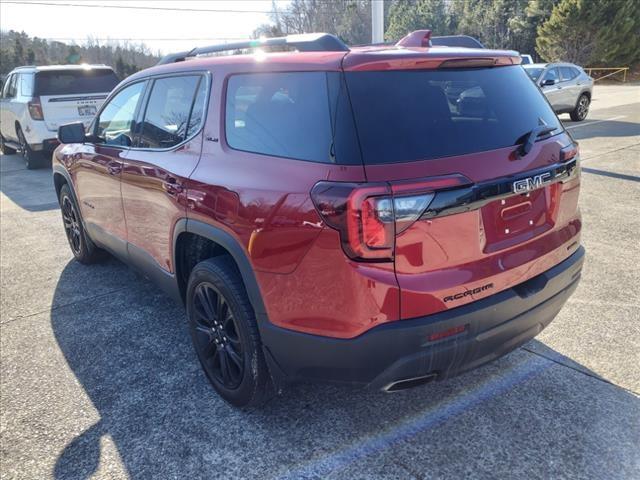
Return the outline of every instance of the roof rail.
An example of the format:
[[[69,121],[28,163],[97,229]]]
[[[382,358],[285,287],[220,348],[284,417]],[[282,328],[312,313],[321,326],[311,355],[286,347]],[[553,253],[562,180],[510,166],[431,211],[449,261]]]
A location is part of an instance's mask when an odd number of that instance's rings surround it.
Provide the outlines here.
[[[285,37],[275,37],[258,39],[199,47],[186,51],[169,54],[160,59],[157,65],[179,62],[183,61],[190,57],[194,57],[198,55],[212,53],[242,49],[278,46],[290,46],[302,51],[349,51],[347,45],[335,35],[324,33],[314,33],[310,34],[289,35]]]

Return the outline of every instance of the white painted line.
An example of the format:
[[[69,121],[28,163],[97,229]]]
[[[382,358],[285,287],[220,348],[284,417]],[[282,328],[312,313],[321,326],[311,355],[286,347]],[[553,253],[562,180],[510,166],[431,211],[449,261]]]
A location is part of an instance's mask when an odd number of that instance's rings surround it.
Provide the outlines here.
[[[566,129],[570,129],[587,126],[593,125],[599,123],[616,120],[621,118],[625,118],[627,116],[625,115],[619,115],[621,116],[612,117],[608,119],[599,120],[586,123],[582,123],[577,125],[572,125],[564,128]]]

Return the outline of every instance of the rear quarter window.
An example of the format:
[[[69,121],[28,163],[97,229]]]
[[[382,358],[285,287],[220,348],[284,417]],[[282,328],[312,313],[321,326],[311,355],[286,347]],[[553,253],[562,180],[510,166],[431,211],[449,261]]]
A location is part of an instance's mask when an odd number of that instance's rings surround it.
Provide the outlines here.
[[[571,80],[578,76],[579,72],[574,68],[570,67],[560,67],[561,77],[562,75],[562,80],[565,81]]]
[[[226,99],[225,128],[227,144],[233,149],[274,156],[317,162],[332,162],[332,129],[326,72],[287,72],[283,73],[240,74],[231,76],[228,80]]]

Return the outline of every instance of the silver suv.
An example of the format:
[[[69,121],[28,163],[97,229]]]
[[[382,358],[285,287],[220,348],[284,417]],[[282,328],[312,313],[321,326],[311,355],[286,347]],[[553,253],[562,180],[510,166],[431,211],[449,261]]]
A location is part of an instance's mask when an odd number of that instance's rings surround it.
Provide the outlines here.
[[[528,64],[522,66],[532,79],[539,86],[557,114],[569,113],[573,121],[581,121],[585,119],[588,113],[590,103],[592,98],[593,80],[581,67],[570,63],[551,63],[547,64]]]

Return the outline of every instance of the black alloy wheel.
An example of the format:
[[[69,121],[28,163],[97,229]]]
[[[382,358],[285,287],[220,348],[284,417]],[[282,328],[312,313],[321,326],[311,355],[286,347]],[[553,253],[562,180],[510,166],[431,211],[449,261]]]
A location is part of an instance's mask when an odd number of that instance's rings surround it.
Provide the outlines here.
[[[80,212],[68,185],[64,184],[60,189],[59,200],[65,232],[71,249],[75,259],[84,264],[91,264],[102,260],[105,256],[105,252],[97,247],[85,231]]]
[[[20,127],[18,125],[17,130],[18,141],[20,148],[20,154],[25,162],[27,169],[31,170],[43,167],[44,161],[44,156],[39,152],[33,151],[27,142],[25,137]]]
[[[212,283],[204,282],[196,286],[193,307],[193,328],[195,336],[194,342],[198,356],[208,376],[226,389],[232,390],[238,388],[244,376],[244,353],[235,319],[227,301],[217,288]]]
[[[190,272],[185,298],[190,335],[199,361],[209,381],[217,393],[227,402],[237,407],[257,407],[273,396],[274,391],[269,370],[265,358],[255,313],[239,270],[231,256],[224,255],[199,261]]]
[[[64,228],[71,248],[75,257],[80,256],[82,252],[83,241],[80,220],[74,204],[69,196],[65,196],[62,199],[61,206]]]
[[[572,120],[577,121],[583,121],[587,116],[589,110],[590,104],[590,100],[586,94],[582,94],[579,99],[576,106],[574,111],[570,113]]]

